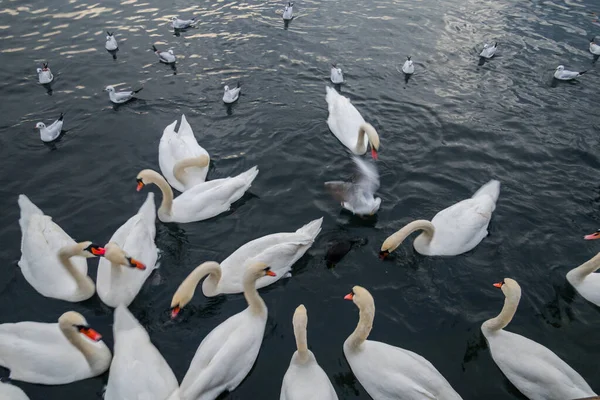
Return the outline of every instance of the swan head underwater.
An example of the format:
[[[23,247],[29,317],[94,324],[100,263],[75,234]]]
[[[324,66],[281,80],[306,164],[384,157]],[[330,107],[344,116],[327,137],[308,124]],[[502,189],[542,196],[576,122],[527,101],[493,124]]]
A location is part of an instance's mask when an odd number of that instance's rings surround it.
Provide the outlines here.
[[[78,332],[86,336],[93,341],[97,342],[102,339],[102,335],[101,335],[89,326],[86,320],[82,315],[78,313],[73,311],[69,311],[61,315],[58,320],[59,327],[64,331],[69,331],[73,330]]]

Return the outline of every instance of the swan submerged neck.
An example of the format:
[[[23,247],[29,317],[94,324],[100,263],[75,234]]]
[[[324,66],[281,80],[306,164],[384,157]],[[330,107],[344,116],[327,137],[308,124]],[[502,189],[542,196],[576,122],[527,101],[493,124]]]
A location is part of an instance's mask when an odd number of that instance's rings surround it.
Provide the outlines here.
[[[206,155],[200,155],[202,156],[183,159],[176,162],[173,168],[173,174],[176,179],[183,184],[187,184],[187,177],[185,173],[185,169],[190,167],[194,167],[203,168],[208,166],[210,161],[209,157]]]
[[[307,317],[306,308],[301,304],[296,310],[293,317],[293,327],[297,348],[298,361],[305,363],[309,358],[309,353],[307,343]]]
[[[137,175],[138,185],[138,192],[145,185],[153,183],[158,186],[162,193],[163,197],[158,212],[163,215],[171,216],[174,196],[172,189],[162,175],[153,170],[147,169],[142,171]]]
[[[500,285],[502,290],[505,295],[505,301],[502,309],[498,316],[484,322],[483,326],[481,327],[489,332],[495,332],[505,328],[510,323],[516,312],[521,296],[521,289],[517,282],[507,277],[501,284],[495,284]]]
[[[382,254],[384,252],[388,253],[393,251],[402,244],[402,243],[409,235],[418,230],[423,230],[422,234],[428,243],[431,242],[435,232],[435,227],[430,221],[424,220],[415,220],[405,226],[387,238],[382,245],[381,250]]]

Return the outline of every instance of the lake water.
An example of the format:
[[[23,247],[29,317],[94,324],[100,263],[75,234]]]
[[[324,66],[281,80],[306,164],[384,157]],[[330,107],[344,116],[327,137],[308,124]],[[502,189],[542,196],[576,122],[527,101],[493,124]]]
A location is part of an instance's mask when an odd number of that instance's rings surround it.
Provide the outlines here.
[[[112,311],[97,298],[74,304],[42,297],[25,281],[18,267],[20,236],[17,195],[24,193],[76,240],[105,244],[117,228],[137,211],[147,195],[135,191],[135,177],[142,168],[158,169],[158,144],[164,127],[185,113],[200,143],[213,157],[209,180],[237,174],[255,165],[261,170],[249,193],[228,212],[208,221],[189,224],[157,224],[157,245],[162,251],[161,264],[130,307],[181,381],[199,343],[214,327],[246,306],[241,294],[205,299],[200,291],[178,321],[169,321],[170,296],[192,268],[206,260],[222,261],[239,246],[262,235],[295,230],[312,219],[324,216],[323,230],[310,251],[293,267],[293,276],[260,291],[270,311],[265,336],[254,370],[227,399],[278,399],[281,382],[295,348],[291,317],[300,302],[308,308],[308,344],[332,381],[340,399],[370,399],[344,360],[342,344],[358,322],[357,308],[342,298],[357,284],[371,290],[378,310],[370,338],[417,352],[433,363],[464,399],[524,399],[495,366],[480,332],[480,324],[498,313],[505,297],[492,284],[510,276],[519,282],[524,293],[517,314],[508,328],[552,349],[582,375],[596,392],[600,392],[600,309],[576,295],[565,280],[566,272],[597,254],[600,242],[581,239],[600,227],[598,71],[588,50],[589,39],[600,32],[596,15],[600,5],[596,0],[501,1],[300,0],[295,3],[296,19],[284,30],[281,1],[107,1],[101,2],[0,0],[0,89],[0,155],[2,159],[0,210],[0,322],[34,321],[53,322],[67,309],[81,312],[112,348]],[[350,178],[353,165],[345,149],[328,130],[325,91],[332,61],[343,68],[347,82],[341,90],[381,134],[380,161],[382,207],[375,219],[365,220],[348,215],[323,189],[323,181]],[[386,237],[413,219],[431,218],[440,210],[469,196],[492,177],[502,182],[501,195],[486,239],[470,253],[450,258],[424,257],[415,252],[409,239],[389,261],[378,260],[378,249]],[[99,398],[108,374],[69,385],[48,387],[16,382],[34,400]],[[337,266],[328,270],[323,257],[332,239],[363,238],[369,243],[353,249]],[[65,135],[53,145],[42,144],[34,127],[38,121],[51,122],[65,111]],[[110,84],[125,88],[144,87],[139,100],[114,110],[102,89]],[[573,70],[590,70],[575,83],[552,84],[552,72],[560,63]],[[167,27],[171,16],[199,17],[198,27],[176,36]],[[172,48],[178,58],[177,74],[158,62],[150,47]],[[51,96],[37,81],[36,66],[47,60],[55,77]],[[222,104],[222,86],[243,82],[243,96],[231,108]],[[478,53],[485,42],[499,42],[497,57],[478,67]],[[105,30],[115,31],[120,47],[116,61],[104,50]],[[407,55],[412,55],[417,73],[406,83],[399,70]],[[90,260],[90,275],[95,278],[97,260]]]

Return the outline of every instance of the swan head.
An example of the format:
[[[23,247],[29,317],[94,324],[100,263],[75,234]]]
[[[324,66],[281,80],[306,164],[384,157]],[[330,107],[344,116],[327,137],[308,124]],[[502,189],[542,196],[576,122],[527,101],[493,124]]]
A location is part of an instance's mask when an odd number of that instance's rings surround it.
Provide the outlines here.
[[[42,129],[46,128],[46,125],[44,123],[40,122],[38,122],[35,127],[37,129]]]
[[[174,319],[180,312],[192,299],[196,288],[200,280],[212,273],[220,272],[221,267],[217,262],[209,261],[198,266],[181,284],[173,296],[171,303],[171,318]]]
[[[556,69],[558,71],[562,71],[564,70],[564,66],[563,65],[559,65]]]
[[[104,248],[105,250],[104,257],[112,263],[116,265],[121,265],[141,270],[145,270],[146,266],[141,262],[131,257],[125,252],[114,242],[109,242]]]
[[[81,242],[74,245],[68,245],[61,248],[58,253],[59,256],[65,256],[67,257],[78,256],[86,258],[93,258],[99,256],[103,256],[105,253],[105,249],[102,247],[89,241]]]
[[[600,229],[595,232],[591,234],[584,236],[584,239],[587,240],[591,240],[600,239]]]
[[[517,302],[521,296],[521,289],[519,284],[514,280],[510,278],[506,278],[501,282],[492,284],[496,287],[501,289],[504,294],[507,298],[516,298]]]
[[[354,286],[351,292],[344,297],[345,300],[350,300],[354,302],[357,306],[361,310],[369,308],[373,308],[374,312],[374,300],[372,296],[369,291],[364,288],[360,286]]]
[[[304,305],[300,304],[296,309],[293,315],[293,324],[294,328],[301,328],[306,329],[308,317],[307,316],[307,311]]]
[[[154,181],[153,177],[154,178],[157,173],[154,171],[149,169],[145,169],[140,172],[136,178],[137,186],[137,192],[141,191],[144,186],[148,183],[153,183]]]
[[[113,86],[108,86],[103,90],[110,93],[116,92],[115,91],[115,90]]]
[[[65,313],[60,316],[58,322],[59,326],[64,332],[73,331],[77,332],[84,335],[90,339],[96,342],[100,341],[103,337],[101,335],[90,327],[86,320],[82,315],[74,311],[70,311]]]
[[[273,277],[277,276],[275,272],[271,271],[271,269],[269,265],[263,262],[251,262],[248,266],[244,275],[244,281],[249,280],[247,279],[257,280],[262,277],[267,276]]]

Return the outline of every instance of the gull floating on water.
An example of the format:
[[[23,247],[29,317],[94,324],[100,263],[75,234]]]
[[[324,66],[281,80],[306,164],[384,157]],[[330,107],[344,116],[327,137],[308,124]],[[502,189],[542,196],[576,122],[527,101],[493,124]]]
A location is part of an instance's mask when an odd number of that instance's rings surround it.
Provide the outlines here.
[[[241,91],[241,86],[240,82],[238,82],[236,87],[230,89],[229,86],[225,85],[224,88],[223,102],[227,103],[228,104],[235,102],[239,97],[240,89]]]
[[[337,200],[341,202],[342,207],[358,215],[373,215],[379,210],[381,202],[381,198],[375,198],[374,193],[380,187],[379,175],[376,166],[355,156],[354,155],[353,160],[356,166],[356,174],[354,182],[330,181],[325,183],[325,187],[333,196]]]
[[[109,92],[109,97],[111,102],[117,104],[121,104],[126,102],[134,98],[134,94],[140,92],[143,88],[143,87],[134,91],[124,91],[116,92],[113,86],[108,86],[103,90]]]
[[[488,59],[494,56],[495,53],[497,48],[498,43],[497,42],[492,46],[491,46],[486,43],[481,53],[480,52],[480,57],[483,57]]]
[[[196,17],[194,17],[188,20],[184,20],[180,19],[177,17],[172,17],[172,24],[174,29],[178,29],[181,30],[186,29],[192,27],[194,27],[197,22],[198,22]]]
[[[293,17],[293,7],[294,3],[290,2],[289,2],[287,6],[285,6],[283,14],[283,19],[288,21],[292,19]]]
[[[559,65],[556,69],[555,73],[554,74],[554,78],[561,80],[573,80],[587,72],[587,71],[578,72],[566,70],[565,69],[563,65]]]
[[[51,124],[50,126],[46,126],[44,123],[40,122],[37,123],[35,128],[40,130],[40,137],[43,142],[49,142],[53,141],[58,138],[62,130],[63,122],[63,113],[61,113],[58,119]]]
[[[40,85],[41,84],[47,84],[53,81],[53,75],[48,67],[48,63],[43,63],[41,68],[37,68],[37,71]]]
[[[411,59],[411,56],[407,56],[407,60],[405,62],[402,67],[402,70],[405,74],[410,75],[414,73],[414,67],[413,63]]]
[[[332,67],[330,73],[330,80],[335,84],[339,84],[343,83],[344,80],[342,70],[341,68],[338,68],[336,64],[332,64]]]
[[[162,62],[168,64],[173,64],[176,62],[176,58],[174,55],[172,50],[164,51],[159,51],[153,44],[152,49],[158,57],[160,62]]]
[[[107,30],[106,42],[105,46],[106,50],[111,51],[117,50],[118,48],[118,44],[113,34],[108,31]]]

